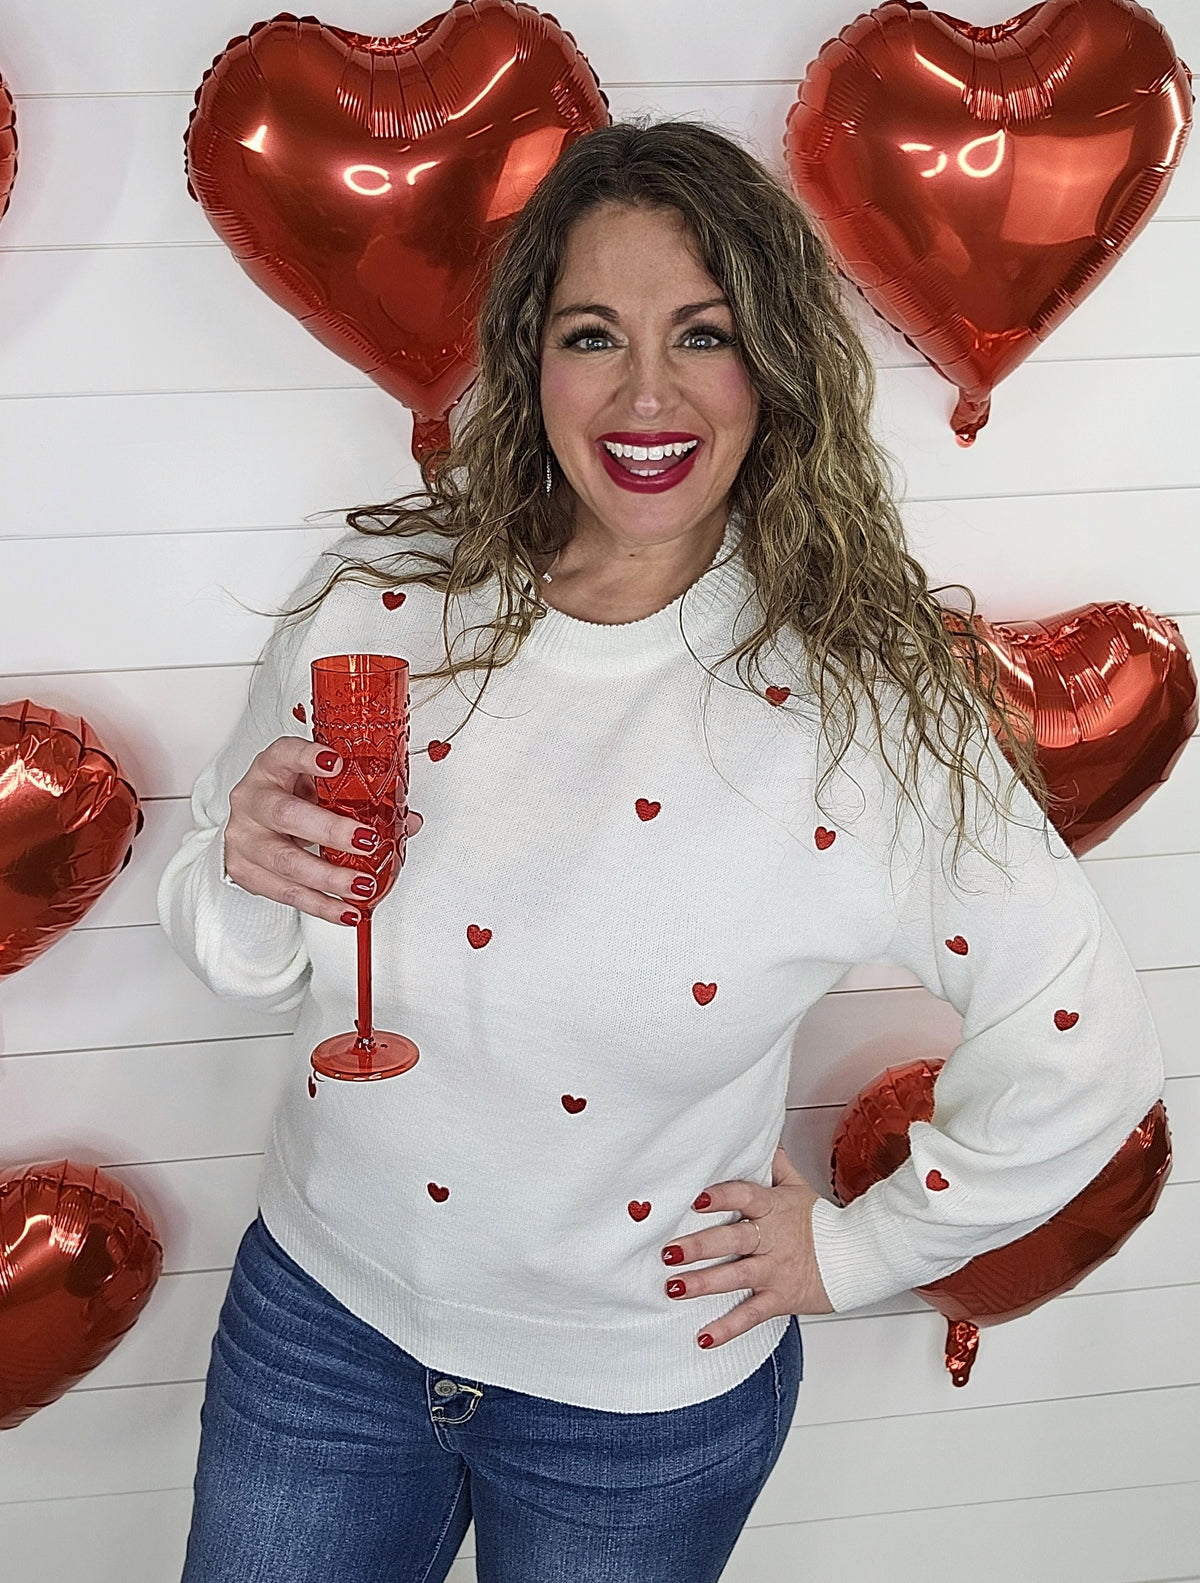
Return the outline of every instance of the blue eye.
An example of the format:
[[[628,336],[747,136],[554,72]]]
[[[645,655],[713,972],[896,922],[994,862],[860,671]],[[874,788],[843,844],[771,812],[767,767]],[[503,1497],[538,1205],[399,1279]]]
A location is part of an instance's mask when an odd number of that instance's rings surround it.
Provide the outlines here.
[[[562,335],[558,343],[560,347],[571,347],[590,340],[609,340],[609,333],[606,328],[597,326],[585,326]]]

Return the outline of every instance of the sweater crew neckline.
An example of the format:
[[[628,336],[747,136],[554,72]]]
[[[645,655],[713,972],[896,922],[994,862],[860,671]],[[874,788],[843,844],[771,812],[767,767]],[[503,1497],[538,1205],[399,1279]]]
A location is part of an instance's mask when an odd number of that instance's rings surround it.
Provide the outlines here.
[[[716,627],[730,625],[727,613],[730,601],[745,599],[744,567],[738,552],[742,535],[741,525],[731,513],[720,546],[707,570],[667,606],[645,617],[626,623],[596,623],[574,617],[549,606],[523,643],[523,650],[536,660],[560,670],[591,674],[618,674],[638,672],[655,663],[689,654],[684,632],[692,646]]]

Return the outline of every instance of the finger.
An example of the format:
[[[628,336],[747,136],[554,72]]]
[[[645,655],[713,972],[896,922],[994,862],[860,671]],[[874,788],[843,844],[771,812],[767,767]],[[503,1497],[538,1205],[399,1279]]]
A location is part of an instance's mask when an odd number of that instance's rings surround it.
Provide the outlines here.
[[[756,1293],[714,1322],[706,1325],[697,1335],[697,1343],[701,1345],[701,1338],[706,1335],[712,1338],[706,1350],[711,1350],[771,1319],[785,1311],[771,1302],[769,1293]]]
[[[423,825],[423,818],[420,813],[410,809],[407,814],[406,831],[407,835],[411,837],[420,831]]]
[[[294,882],[303,887],[354,903],[371,899],[377,888],[377,878],[368,872],[332,863],[311,853],[286,837],[263,844],[253,859],[257,865],[285,881]]]
[[[316,844],[358,855],[376,856],[379,849],[379,836],[374,830],[357,820],[345,817],[296,795],[274,779],[260,780],[254,782],[242,781],[230,793],[230,809],[272,834],[295,837],[302,845]]]
[[[227,871],[239,886],[253,894],[260,895],[307,914],[344,927],[359,921],[361,914],[359,908],[293,881],[251,862],[234,860],[235,868],[230,868],[227,857]]]
[[[675,1268],[712,1258],[748,1257],[757,1251],[760,1244],[759,1234],[749,1219],[739,1219],[729,1223],[676,1239],[662,1249],[663,1262]],[[674,1250],[679,1250],[681,1257],[674,1257]],[[668,1249],[673,1255],[667,1258]]]

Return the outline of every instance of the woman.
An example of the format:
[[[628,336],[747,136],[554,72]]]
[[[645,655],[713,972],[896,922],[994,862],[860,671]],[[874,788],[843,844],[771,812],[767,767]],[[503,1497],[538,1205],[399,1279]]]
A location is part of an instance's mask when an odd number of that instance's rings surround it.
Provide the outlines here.
[[[807,216],[765,169],[720,134],[690,124],[603,128],[571,146],[514,223],[479,320],[480,378],[460,435],[423,493],[351,516],[351,532],[312,571],[270,644],[236,734],[196,783],[194,828],[162,877],[159,915],[182,956],[215,990],[278,1012],[299,1006],[295,1068],[266,1149],[259,1213],[240,1245],[209,1369],[185,1583],[241,1579],[444,1579],[473,1514],[480,1583],[697,1583],[718,1578],[791,1425],[803,1364],[797,1315],[848,1311],[942,1276],[1049,1219],[1096,1175],[1161,1092],[1163,1072],[1152,1020],[1126,952],[1076,862],[1043,814],[1046,784],[1004,704],[986,646],[935,602],[910,556],[870,426],[872,374]],[[909,1160],[844,1209],[818,1196],[779,1147],[795,1026],[854,963],[881,957],[906,967],[964,1014],[964,1041],[939,1074],[935,1123],[914,1123]],[[419,1064],[388,1082],[306,1085],[308,1051],[353,1017],[355,900],[364,882],[307,849],[354,849],[356,825],[314,805],[314,779],[338,767],[295,728],[314,656],[350,650],[397,652],[411,664],[411,816],[406,869],[376,919],[377,1012],[420,1046]],[[1004,731],[1014,776],[989,727]]]

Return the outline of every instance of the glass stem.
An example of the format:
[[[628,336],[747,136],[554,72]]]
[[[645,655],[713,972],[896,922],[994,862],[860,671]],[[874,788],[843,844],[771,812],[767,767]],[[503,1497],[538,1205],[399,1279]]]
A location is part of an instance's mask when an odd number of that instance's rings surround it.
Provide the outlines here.
[[[357,1037],[355,1048],[361,1052],[372,1053],[376,1047],[372,1025],[371,927],[371,912],[364,912],[356,926],[357,938],[357,965],[358,1017],[356,1021]]]

